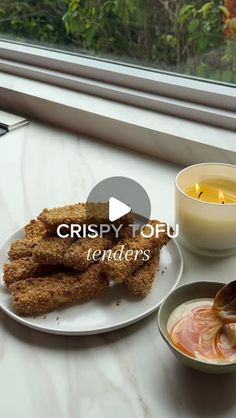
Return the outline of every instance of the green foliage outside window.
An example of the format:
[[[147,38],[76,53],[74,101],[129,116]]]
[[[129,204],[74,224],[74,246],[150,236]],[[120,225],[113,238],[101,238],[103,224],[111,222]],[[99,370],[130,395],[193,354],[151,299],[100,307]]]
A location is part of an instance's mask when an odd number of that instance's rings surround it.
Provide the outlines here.
[[[236,83],[236,0],[215,1],[187,0],[60,0],[18,1],[0,0],[0,32],[3,37],[60,48],[82,53],[170,71],[226,82]]]

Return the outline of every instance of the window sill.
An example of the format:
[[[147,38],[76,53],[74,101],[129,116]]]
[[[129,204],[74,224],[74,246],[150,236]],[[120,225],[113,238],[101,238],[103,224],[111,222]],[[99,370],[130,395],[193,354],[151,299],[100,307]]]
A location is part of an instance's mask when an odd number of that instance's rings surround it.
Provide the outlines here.
[[[235,140],[235,135],[233,131],[211,126],[201,123],[188,120],[117,102],[49,84],[1,72],[0,87],[0,97],[2,109],[25,115],[60,127],[78,132],[157,157],[183,164],[190,164],[208,161],[216,161],[236,163]]]

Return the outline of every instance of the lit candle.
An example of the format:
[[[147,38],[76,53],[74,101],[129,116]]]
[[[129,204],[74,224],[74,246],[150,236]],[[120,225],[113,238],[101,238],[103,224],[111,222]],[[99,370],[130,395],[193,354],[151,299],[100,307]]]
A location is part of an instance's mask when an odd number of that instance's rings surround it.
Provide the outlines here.
[[[176,221],[179,225],[179,238],[183,245],[198,253],[207,255],[220,256],[236,253],[236,165],[210,163],[208,164],[200,164],[186,168],[179,173],[176,179]]]
[[[228,180],[212,179],[214,180],[206,180],[201,182],[200,184],[196,182],[192,185],[188,186],[185,191],[187,195],[196,199],[199,199],[206,202],[223,204],[236,203],[236,182]]]

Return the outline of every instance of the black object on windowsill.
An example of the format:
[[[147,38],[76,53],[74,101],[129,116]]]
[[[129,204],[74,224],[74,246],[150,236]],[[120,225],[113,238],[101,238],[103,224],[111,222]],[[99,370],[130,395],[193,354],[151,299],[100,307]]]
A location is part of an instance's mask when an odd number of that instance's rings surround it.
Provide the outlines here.
[[[1,127],[0,125],[0,136],[1,136],[7,133],[8,131],[8,129],[4,127]]]

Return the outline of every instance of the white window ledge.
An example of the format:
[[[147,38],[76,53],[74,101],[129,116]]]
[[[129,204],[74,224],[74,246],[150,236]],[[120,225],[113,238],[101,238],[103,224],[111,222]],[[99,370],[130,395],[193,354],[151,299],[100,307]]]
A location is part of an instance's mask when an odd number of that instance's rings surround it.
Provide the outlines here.
[[[216,161],[236,163],[235,133],[233,131],[156,112],[121,103],[52,85],[42,82],[0,72],[0,95],[1,109],[10,111],[78,132],[135,150],[182,164],[190,164],[208,161]]]

